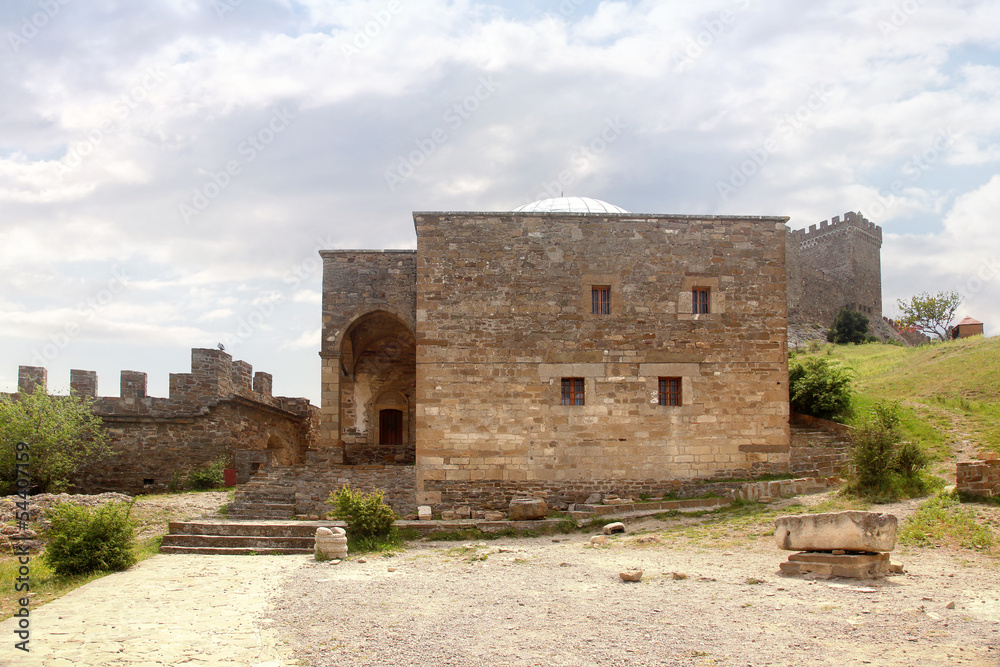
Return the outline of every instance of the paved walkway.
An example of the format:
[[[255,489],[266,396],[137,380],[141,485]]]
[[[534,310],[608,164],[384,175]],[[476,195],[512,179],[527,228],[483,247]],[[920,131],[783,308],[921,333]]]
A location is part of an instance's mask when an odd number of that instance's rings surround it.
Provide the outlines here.
[[[180,665],[187,667],[288,667],[297,664],[270,629],[262,627],[269,606],[268,601],[285,577],[306,563],[310,556],[252,556],[158,555],[141,562],[129,570],[94,581],[30,612],[30,653],[14,649],[18,619],[12,618],[0,623],[0,666],[7,667],[158,667]]]

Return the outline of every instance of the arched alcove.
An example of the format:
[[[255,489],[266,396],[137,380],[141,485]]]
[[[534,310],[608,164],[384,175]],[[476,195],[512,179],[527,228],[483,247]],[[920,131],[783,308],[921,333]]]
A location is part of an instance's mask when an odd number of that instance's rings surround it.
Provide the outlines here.
[[[413,402],[416,373],[416,345],[412,331],[394,314],[380,310],[368,313],[354,320],[345,332],[340,345],[340,371],[339,386],[341,438],[344,444],[344,455],[346,463],[381,463],[412,464],[415,459],[415,416]],[[382,432],[391,428],[391,438],[384,438]]]

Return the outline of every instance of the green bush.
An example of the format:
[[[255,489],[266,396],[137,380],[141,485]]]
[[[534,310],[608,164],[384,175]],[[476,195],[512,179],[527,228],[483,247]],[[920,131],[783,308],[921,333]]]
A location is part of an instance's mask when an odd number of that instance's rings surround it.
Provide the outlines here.
[[[851,369],[842,365],[837,361],[820,357],[813,357],[800,361],[796,359],[789,363],[790,398],[792,409],[800,413],[826,419],[832,419],[844,415],[850,407],[852,374]]]
[[[83,506],[65,503],[54,506],[50,511],[51,527],[49,533],[49,541],[43,557],[45,561],[58,575],[69,576],[99,571],[120,571],[126,569],[136,562],[134,550],[135,534],[134,525],[130,517],[133,503],[108,503],[94,510]]]
[[[379,490],[369,493],[353,490],[349,485],[345,485],[336,492],[331,494],[327,501],[334,509],[329,513],[332,518],[346,522],[349,537],[356,539],[376,539],[388,537],[392,531],[395,515],[391,507],[385,503],[383,492]]]
[[[848,488],[849,492],[876,499],[925,494],[928,485],[921,475],[928,462],[927,456],[918,444],[910,442],[901,443],[899,408],[898,402],[879,401],[873,405],[869,413],[851,433],[851,456],[855,467],[854,478]]]
[[[227,457],[223,456],[211,462],[205,467],[192,469],[187,475],[186,480],[188,487],[195,490],[206,490],[223,486],[224,480],[224,471],[227,461]]]
[[[869,320],[865,315],[857,311],[843,307],[830,325],[827,335],[827,340],[836,344],[858,344],[869,342],[868,330]]]

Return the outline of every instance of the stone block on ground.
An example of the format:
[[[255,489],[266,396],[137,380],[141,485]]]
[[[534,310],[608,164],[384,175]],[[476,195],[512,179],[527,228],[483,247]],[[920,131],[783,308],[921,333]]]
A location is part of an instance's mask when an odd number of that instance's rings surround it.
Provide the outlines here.
[[[643,573],[641,570],[627,570],[629,571],[624,571],[619,574],[622,581],[629,582],[638,582],[641,580]]]
[[[626,533],[626,528],[623,522],[614,522],[604,525],[603,530],[604,534],[608,535],[618,533]]]
[[[548,509],[544,500],[537,498],[517,498],[510,501],[508,513],[511,520],[530,520],[543,519],[547,515]]]
[[[792,515],[778,518],[775,522],[775,542],[780,549],[794,551],[825,551],[840,550],[862,552],[888,552],[894,548],[897,537],[897,518],[890,514],[858,511],[845,511],[833,513]]]
[[[841,554],[810,552],[802,552],[790,555],[788,561],[781,563],[780,568],[783,573],[791,575],[800,575],[811,574],[822,577],[838,577],[867,579],[884,577],[890,573],[889,553]]]
[[[500,521],[505,520],[506,516],[503,512],[497,511],[482,511],[483,516],[482,518],[486,521]]]
[[[314,557],[318,560],[333,560],[346,558],[348,551],[346,532],[344,529],[337,527],[331,529],[329,528],[321,527],[316,530],[315,538]]]
[[[430,506],[422,505],[423,506],[418,506],[417,511],[418,520],[432,520],[432,510]]]

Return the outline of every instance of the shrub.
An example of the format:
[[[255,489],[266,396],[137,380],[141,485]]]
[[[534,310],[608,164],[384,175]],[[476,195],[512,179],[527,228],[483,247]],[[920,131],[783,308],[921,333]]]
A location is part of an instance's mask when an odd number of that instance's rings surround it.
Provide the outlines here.
[[[186,481],[189,488],[197,490],[205,490],[222,486],[224,482],[224,471],[227,461],[227,457],[221,456],[204,467],[192,469],[187,475]]]
[[[820,357],[812,357],[802,361],[794,360],[789,365],[790,396],[792,409],[800,413],[826,419],[832,419],[843,415],[850,407],[852,371],[836,361]]]
[[[870,412],[851,434],[851,456],[855,467],[854,478],[847,491],[874,498],[890,498],[902,495],[920,495],[926,492],[927,484],[920,474],[929,461],[919,445],[911,442],[901,443],[899,408],[898,402],[879,401],[873,405]]]
[[[827,341],[837,344],[860,344],[869,341],[868,331],[869,319],[858,311],[843,307],[832,322],[828,330]]]
[[[329,497],[327,501],[333,508],[330,514],[332,518],[346,522],[349,536],[356,539],[376,539],[388,537],[392,531],[395,515],[391,507],[385,503],[383,492],[379,490],[369,493],[353,490],[349,485],[345,485]]]
[[[69,576],[99,571],[120,571],[126,569],[137,561],[134,552],[135,530],[130,514],[135,501],[131,503],[108,503],[94,510],[83,506],[65,503],[54,506],[50,511],[51,525],[48,544],[43,559],[58,575]]]

